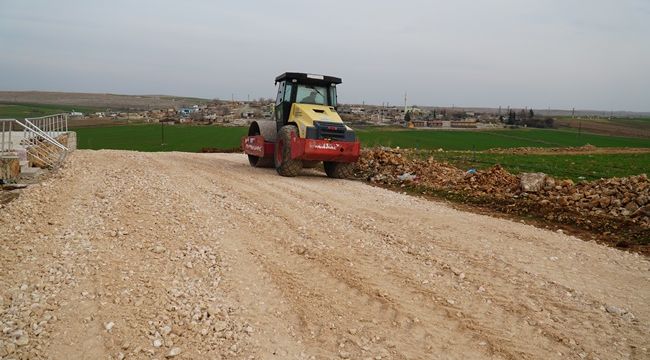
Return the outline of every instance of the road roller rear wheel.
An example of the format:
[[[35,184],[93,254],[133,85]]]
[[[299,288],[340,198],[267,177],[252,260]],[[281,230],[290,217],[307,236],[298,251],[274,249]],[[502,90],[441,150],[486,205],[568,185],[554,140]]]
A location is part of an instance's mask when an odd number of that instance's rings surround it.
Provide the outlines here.
[[[297,176],[302,168],[302,161],[298,159],[291,159],[291,136],[297,136],[298,132],[297,127],[293,125],[285,125],[279,130],[275,148],[275,166],[278,173],[283,176],[292,177]]]
[[[275,142],[277,137],[276,124],[274,121],[253,121],[249,127],[248,136],[253,136],[262,135],[266,141]],[[273,157],[260,157],[248,154],[248,159],[251,166],[256,167],[271,168],[275,166],[274,162]]]

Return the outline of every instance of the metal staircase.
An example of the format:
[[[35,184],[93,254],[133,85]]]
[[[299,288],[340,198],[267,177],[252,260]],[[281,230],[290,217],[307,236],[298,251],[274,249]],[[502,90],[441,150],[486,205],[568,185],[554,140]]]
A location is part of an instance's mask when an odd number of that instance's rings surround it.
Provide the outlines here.
[[[35,118],[27,118],[21,121],[14,119],[0,119],[0,155],[18,154],[22,150],[27,154],[26,159],[22,159],[21,165],[25,165],[23,162],[27,160],[35,166],[52,169],[58,168],[64,160],[70,149],[65,145],[68,136],[67,121],[67,115],[63,114]]]

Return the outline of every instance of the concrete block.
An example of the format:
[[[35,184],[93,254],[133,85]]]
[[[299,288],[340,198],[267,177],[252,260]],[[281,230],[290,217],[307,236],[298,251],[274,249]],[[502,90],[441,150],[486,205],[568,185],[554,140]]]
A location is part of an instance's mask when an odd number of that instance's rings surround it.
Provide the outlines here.
[[[67,146],[70,151],[73,151],[77,149],[77,139],[76,132],[69,131],[67,135]]]
[[[520,176],[520,186],[523,191],[528,192],[535,192],[539,191],[543,188],[547,178],[547,175],[544,173],[522,173]]]
[[[77,141],[76,132],[69,131],[69,132],[63,134],[56,137],[57,142],[58,141],[65,146],[71,151],[76,150],[77,146]]]
[[[12,155],[5,155],[0,157],[0,179],[5,180],[13,180],[17,179],[20,174],[21,169],[19,157]]]
[[[19,158],[19,159],[22,163],[24,161],[26,162],[28,160],[27,155],[27,150],[24,148],[18,148],[14,150]]]

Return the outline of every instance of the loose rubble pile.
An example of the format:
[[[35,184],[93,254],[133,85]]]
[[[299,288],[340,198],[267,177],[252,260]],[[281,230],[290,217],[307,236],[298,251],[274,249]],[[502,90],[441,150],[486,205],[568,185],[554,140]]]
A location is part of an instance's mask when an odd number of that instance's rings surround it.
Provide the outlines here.
[[[420,159],[410,150],[379,148],[364,151],[357,167],[357,176],[375,183],[390,185],[411,185],[438,190],[482,196],[487,196],[494,199],[507,199],[517,202],[533,202],[542,208],[560,213],[573,213],[585,216],[596,216],[627,221],[640,225],[645,228],[650,227],[650,182],[645,174],[623,178],[613,178],[575,184],[570,180],[556,180],[542,173],[513,175],[498,165],[485,170],[476,170],[464,171],[444,162],[438,162],[431,158],[426,160]],[[545,215],[549,219],[559,218],[552,213]]]
[[[430,185],[445,186],[456,182],[463,178],[465,172],[449,164],[437,162],[430,158],[426,160],[414,159],[409,150],[374,149],[364,151],[357,164],[357,175],[366,178],[372,182],[388,184],[393,184],[400,183],[406,180],[414,181]]]
[[[372,182],[390,185],[401,185],[407,183],[415,184],[436,190],[448,190],[469,192],[482,195],[487,194],[493,194],[500,197],[516,195],[519,190],[520,181],[518,177],[511,174],[498,165],[486,170],[476,170],[464,171],[448,163],[435,161],[432,157],[425,160],[419,159],[414,155],[412,150],[399,150],[380,148],[364,151],[357,165],[357,176],[364,178]]]
[[[649,225],[650,205],[650,182],[645,174],[623,178],[603,179],[591,182],[584,182],[576,184],[569,180],[564,180],[555,185],[555,181],[549,178],[548,184],[536,194],[530,195],[532,199],[537,200],[544,205],[551,204],[557,207],[564,207],[592,215],[608,215],[626,218]]]

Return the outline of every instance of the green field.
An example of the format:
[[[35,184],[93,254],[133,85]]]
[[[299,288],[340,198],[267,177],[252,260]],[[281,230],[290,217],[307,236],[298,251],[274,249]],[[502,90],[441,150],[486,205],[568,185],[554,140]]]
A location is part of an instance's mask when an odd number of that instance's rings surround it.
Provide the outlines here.
[[[23,120],[22,119],[26,118],[39,117],[43,116],[69,112],[73,110],[84,113],[93,113],[100,110],[84,107],[61,105],[51,105],[29,104],[0,104],[0,119],[10,118]]]
[[[358,134],[364,146],[386,146],[422,149],[421,156],[432,156],[440,161],[447,161],[463,169],[488,167],[499,163],[513,173],[541,171],[560,178],[583,179],[591,180],[603,177],[624,176],[650,173],[650,153],[628,154],[561,155],[483,153],[479,151],[494,148],[535,147],[564,147],[590,144],[602,147],[650,147],[650,139],[616,137],[588,134],[578,135],[572,132],[553,130],[529,129],[482,131],[442,131],[386,129],[371,128],[359,130]],[[78,128],[78,148],[83,149],[116,149],[146,151],[176,151],[197,152],[206,147],[224,149],[231,149],[239,146],[241,137],[246,134],[247,128],[235,127],[164,125],[165,145],[161,145],[163,127],[157,124]],[[448,151],[441,152],[428,150],[440,148]]]
[[[131,125],[104,127],[90,127],[73,129],[77,132],[78,148],[83,149],[114,149],[144,151],[173,151],[198,152],[205,147],[225,149],[232,149],[240,146],[240,140],[247,132],[247,128],[239,127],[195,126],[183,125],[168,125],[152,124],[144,125]],[[163,132],[165,145],[161,145]]]
[[[423,150],[417,155],[424,158],[431,156],[438,161],[448,162],[461,169],[484,169],[499,164],[510,172],[515,174],[523,172],[543,172],[552,175],[557,178],[569,178],[575,181],[584,180],[593,180],[602,178],[619,177],[642,174],[644,173],[650,175],[650,153],[616,154],[583,154],[577,155],[555,154],[551,155],[543,154],[501,154],[460,151],[450,151],[440,152]]]
[[[389,129],[371,128],[358,130],[357,134],[365,147],[384,146],[408,148],[458,150],[485,150],[493,148],[532,147],[571,147],[589,144],[600,147],[650,147],[650,139],[617,137],[589,134],[578,134],[568,131],[537,129],[529,129],[478,131],[449,131]],[[237,147],[241,138],[246,132],[245,128],[209,126],[165,125],[165,146],[161,146],[161,124],[84,128],[77,129],[80,148],[97,149],[122,149],[146,151],[184,151],[195,152],[204,147],[227,148]]]
[[[485,150],[495,148],[534,147],[574,147],[589,144],[599,147],[650,147],[650,139],[618,137],[582,133],[578,134],[572,131],[567,131],[543,129],[504,129],[485,131],[428,130],[407,130],[372,128],[358,130],[358,134],[364,146],[386,146],[408,148],[437,149],[442,148],[446,150]]]

